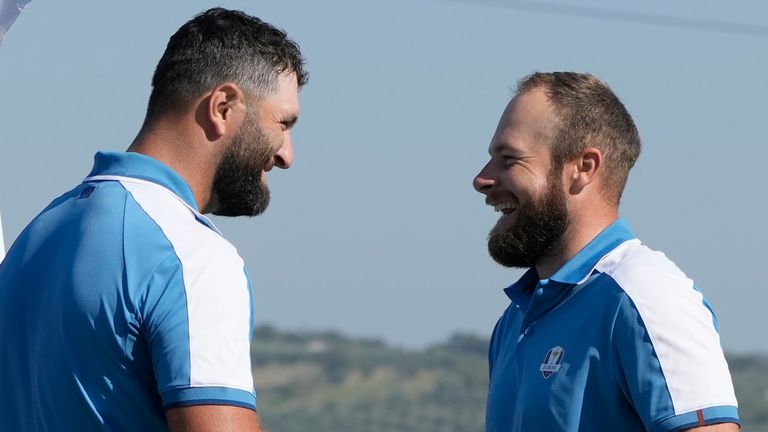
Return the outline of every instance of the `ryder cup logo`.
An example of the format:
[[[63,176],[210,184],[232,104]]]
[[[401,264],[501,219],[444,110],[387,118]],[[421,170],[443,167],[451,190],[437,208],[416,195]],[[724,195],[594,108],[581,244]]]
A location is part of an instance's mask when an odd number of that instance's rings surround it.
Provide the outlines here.
[[[544,361],[540,366],[540,371],[545,379],[556,373],[560,370],[561,366],[564,356],[564,350],[560,346],[556,346],[548,351],[545,356]]]

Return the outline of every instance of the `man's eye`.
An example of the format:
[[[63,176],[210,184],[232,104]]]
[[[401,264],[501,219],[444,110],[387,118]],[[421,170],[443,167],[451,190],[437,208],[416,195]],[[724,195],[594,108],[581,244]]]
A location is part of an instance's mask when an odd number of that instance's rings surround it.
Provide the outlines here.
[[[280,122],[281,124],[282,130],[285,131],[291,129],[297,121],[297,117],[291,117],[293,118],[286,119]]]
[[[519,159],[519,158],[512,156],[502,156],[502,159],[505,166],[510,166],[516,163]]]

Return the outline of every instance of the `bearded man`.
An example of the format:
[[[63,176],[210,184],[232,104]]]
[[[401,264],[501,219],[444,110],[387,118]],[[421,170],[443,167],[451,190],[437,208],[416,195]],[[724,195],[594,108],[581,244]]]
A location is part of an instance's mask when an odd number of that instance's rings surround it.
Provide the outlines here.
[[[640,140],[632,118],[608,86],[592,75],[566,72],[536,73],[520,81],[517,94],[506,107],[490,144],[490,159],[474,180],[474,186],[501,215],[488,240],[489,253],[501,266],[530,268],[520,280],[504,290],[512,302],[494,327],[489,354],[490,380],[486,417],[487,432],[546,431],[737,431],[739,419],[731,377],[720,344],[714,313],[694,283],[663,255],[646,247],[632,234],[626,221],[618,217],[618,205],[630,170],[640,153]]]
[[[243,12],[214,8],[188,21],[172,36],[154,74],[146,121],[126,153],[97,152],[93,170],[78,186],[53,201],[19,236],[0,268],[0,388],[0,416],[3,431],[260,431],[249,353],[253,326],[253,295],[241,256],[202,213],[230,216],[254,216],[264,211],[269,201],[267,174],[273,167],[288,169],[294,159],[290,131],[299,115],[298,90],[308,81],[299,47],[282,31]]]

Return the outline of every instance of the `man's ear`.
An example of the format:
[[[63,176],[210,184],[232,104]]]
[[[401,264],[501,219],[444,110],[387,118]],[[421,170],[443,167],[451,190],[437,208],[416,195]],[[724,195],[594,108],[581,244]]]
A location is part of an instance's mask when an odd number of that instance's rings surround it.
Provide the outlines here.
[[[235,130],[241,123],[243,119],[245,110],[245,96],[241,89],[234,83],[228,82],[219,85],[212,89],[204,103],[205,112],[210,128],[209,134],[219,137],[223,136],[229,131]]]
[[[584,149],[568,163],[569,168],[566,174],[570,193],[575,195],[579,193],[587,186],[594,182],[602,169],[604,161],[604,157],[600,149],[593,147],[588,147]]]

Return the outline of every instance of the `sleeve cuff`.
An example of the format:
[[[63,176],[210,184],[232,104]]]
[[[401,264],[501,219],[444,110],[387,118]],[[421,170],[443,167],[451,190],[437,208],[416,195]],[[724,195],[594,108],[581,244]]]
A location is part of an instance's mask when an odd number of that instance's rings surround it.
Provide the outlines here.
[[[161,397],[163,405],[166,409],[180,406],[203,405],[228,405],[241,407],[256,410],[256,396],[254,393],[239,389],[224,387],[193,387],[189,388],[176,388],[167,390],[161,393]]]
[[[720,423],[735,423],[740,425],[740,421],[738,415],[737,407],[724,405],[725,406],[718,406],[710,407],[670,417],[663,420],[651,428],[651,432],[673,432],[695,427],[715,424]]]

